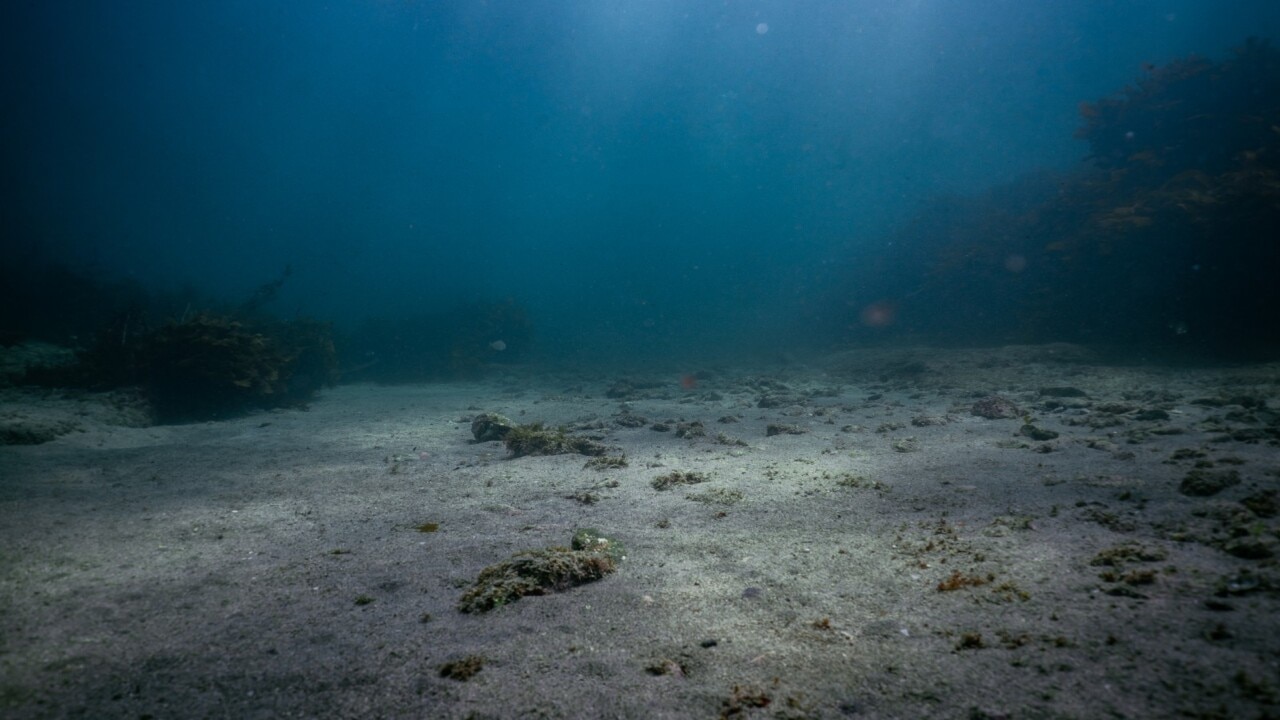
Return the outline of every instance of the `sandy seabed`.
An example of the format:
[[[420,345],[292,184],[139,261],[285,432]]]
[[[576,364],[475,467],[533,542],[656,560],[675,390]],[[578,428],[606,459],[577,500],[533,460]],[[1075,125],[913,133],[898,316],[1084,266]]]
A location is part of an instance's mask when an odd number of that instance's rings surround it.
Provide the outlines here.
[[[668,375],[499,371],[480,382],[406,386],[345,385],[324,393],[308,408],[191,425],[139,427],[107,397],[4,391],[0,419],[10,439],[31,425],[58,430],[49,443],[0,446],[0,715],[6,718],[1280,718],[1280,452],[1280,364],[1187,368],[1106,365],[1078,346],[1039,346],[971,350],[889,349],[854,351],[779,367],[710,367],[690,390]],[[564,545],[584,526],[621,541],[628,558],[604,579],[475,613],[460,612],[459,601],[483,569],[521,551]],[[596,468],[581,454],[511,457],[500,442],[475,442],[470,421],[485,411],[599,440],[626,466]],[[705,482],[656,490],[654,480],[676,471],[701,474]],[[1018,406],[1012,417],[982,418],[973,408],[999,408],[994,395]]]

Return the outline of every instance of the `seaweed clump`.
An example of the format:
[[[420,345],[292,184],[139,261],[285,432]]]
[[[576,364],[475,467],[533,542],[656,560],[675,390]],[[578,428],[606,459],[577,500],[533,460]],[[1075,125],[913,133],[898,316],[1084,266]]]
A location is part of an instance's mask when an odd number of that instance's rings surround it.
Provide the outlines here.
[[[598,580],[615,571],[618,565],[625,557],[623,546],[617,541],[602,535],[595,529],[580,529],[574,534],[571,547],[557,546],[517,553],[507,560],[485,568],[478,576],[472,588],[460,598],[459,610],[465,613],[479,613],[491,610],[530,595],[540,595],[563,591],[572,587]]]

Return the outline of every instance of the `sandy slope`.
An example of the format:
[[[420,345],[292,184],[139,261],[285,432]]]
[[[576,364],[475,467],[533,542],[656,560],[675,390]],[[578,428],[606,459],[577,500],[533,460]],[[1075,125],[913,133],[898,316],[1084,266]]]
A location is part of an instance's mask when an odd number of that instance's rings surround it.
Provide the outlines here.
[[[710,368],[691,392],[666,375],[628,394],[616,375],[502,374],[482,383],[402,387],[344,386],[327,393],[308,411],[273,412],[225,422],[166,427],[128,427],[85,409],[94,399],[57,401],[10,391],[0,419],[63,420],[76,430],[44,444],[0,446],[0,714],[9,718],[546,717],[960,717],[1277,717],[1280,713],[1280,583],[1275,492],[1280,484],[1280,365],[1180,370],[1100,365],[1078,348],[1057,346],[976,351],[892,350],[850,352],[800,368]],[[529,597],[483,614],[461,614],[456,603],[482,569],[522,550],[565,544],[584,525],[621,539],[629,557],[615,575],[557,594]],[[509,458],[501,444],[472,442],[469,420],[481,410],[571,428],[626,454],[624,469],[591,470],[581,455]],[[975,401],[995,393],[1016,403],[1038,429],[1060,433],[1044,441],[1020,434],[1025,418],[985,419],[969,412]],[[702,472],[709,482],[659,491],[650,483],[673,470]],[[480,657],[480,671],[465,681],[440,675],[443,665]],[[702,422],[706,436],[677,438],[679,423]],[[770,423],[803,431],[768,436]]]

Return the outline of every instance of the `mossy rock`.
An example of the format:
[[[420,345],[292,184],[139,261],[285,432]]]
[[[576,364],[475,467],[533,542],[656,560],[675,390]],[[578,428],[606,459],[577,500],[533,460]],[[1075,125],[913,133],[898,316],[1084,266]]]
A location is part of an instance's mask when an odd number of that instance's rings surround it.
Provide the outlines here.
[[[472,589],[463,595],[459,602],[459,610],[466,613],[485,612],[530,595],[542,595],[563,590],[600,579],[616,570],[618,562],[607,552],[588,550],[577,550],[564,547],[552,547],[517,553],[507,560],[485,568],[477,578]]]
[[[534,455],[581,454],[591,456],[601,456],[607,452],[607,448],[601,444],[589,439],[570,436],[564,428],[545,428],[541,422],[513,427],[505,434],[504,441],[513,458]]]
[[[471,431],[476,442],[500,441],[505,439],[515,425],[506,417],[497,413],[482,413],[472,418]]]

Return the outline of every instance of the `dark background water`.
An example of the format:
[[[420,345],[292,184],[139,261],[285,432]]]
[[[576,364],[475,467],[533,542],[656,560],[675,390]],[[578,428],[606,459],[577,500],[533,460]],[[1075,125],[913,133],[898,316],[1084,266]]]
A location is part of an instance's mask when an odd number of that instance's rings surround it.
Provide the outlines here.
[[[53,261],[98,278],[126,278],[161,291],[189,286],[208,295],[241,300],[291,267],[272,311],[335,320],[340,328],[357,328],[365,318],[441,312],[461,301],[513,302],[527,311],[541,357],[681,358],[843,343],[859,316],[863,327],[914,326],[931,310],[890,301],[886,323],[865,322],[877,299],[919,292],[910,263],[883,262],[913,253],[903,223],[939,197],[1024,185],[1024,174],[1078,169],[1091,148],[1072,134],[1081,124],[1079,104],[1116,93],[1143,71],[1194,53],[1220,58],[1250,35],[1280,37],[1280,3],[1265,0],[1144,2],[985,0],[790,2],[587,1],[465,2],[60,1],[5,2],[0,24],[3,65],[3,232],[9,269]],[[985,328],[981,336],[1018,340],[1018,334]],[[1178,330],[1178,316],[1149,319]],[[973,300],[998,307],[1000,296]],[[855,269],[881,267],[868,279]]]

